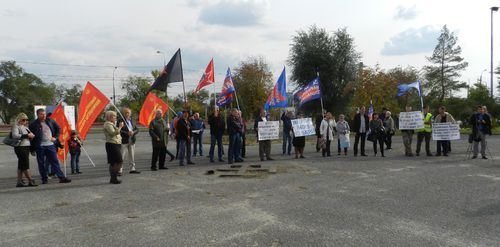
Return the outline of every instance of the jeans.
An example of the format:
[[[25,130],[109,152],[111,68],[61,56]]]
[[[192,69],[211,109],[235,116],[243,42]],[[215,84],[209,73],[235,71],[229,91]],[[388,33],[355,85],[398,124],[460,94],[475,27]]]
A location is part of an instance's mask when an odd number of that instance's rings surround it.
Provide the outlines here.
[[[290,133],[290,131],[283,131],[283,142],[282,146],[283,154],[287,153],[288,154],[290,155],[292,146],[292,137]],[[287,149],[287,145],[288,143],[288,147]]]
[[[483,157],[486,157],[486,135],[480,131],[478,131],[477,136],[478,138],[479,136],[480,140],[479,142],[474,141],[473,146],[473,155],[476,156],[477,156],[479,147],[478,146],[480,141],[481,145],[481,153]]]
[[[187,163],[191,162],[190,145],[189,140],[179,139],[179,155],[178,157],[179,161],[179,165],[183,165],[185,164],[184,160],[186,159]]]
[[[214,152],[215,146],[217,143],[218,153],[218,158],[220,162],[222,159],[223,150],[222,139],[222,134],[216,134],[218,135],[212,134],[211,135],[211,141],[209,153],[210,161],[213,161],[214,159]]]
[[[79,164],[79,160],[81,153],[81,151],[76,151],[75,153],[71,153],[71,171],[72,173],[79,172],[80,170]]]
[[[361,154],[364,155],[365,153],[365,149],[366,133],[358,133],[358,131],[355,135],[354,150],[354,155],[357,155],[358,153],[358,145],[360,138],[361,140]]]
[[[241,137],[240,133],[236,133],[229,136],[228,158],[228,163],[232,163],[234,161],[238,161],[242,160],[241,155],[241,146],[242,140],[241,142]]]
[[[52,169],[52,172],[56,174],[56,176],[60,179],[65,178],[65,176],[60,167],[59,161],[57,157],[57,153],[56,148],[53,144],[49,146],[41,146],[36,148],[37,161],[40,175],[42,179],[42,181],[47,181],[48,179],[47,173],[45,168],[45,164],[46,158]]]
[[[384,155],[384,136],[382,135],[378,135],[374,136],[376,137],[373,143],[373,148],[375,156],[377,153],[377,141],[380,147],[380,152],[383,157]]]
[[[202,156],[203,154],[202,136],[202,134],[194,134],[194,132],[192,136],[193,148],[193,156],[196,156],[198,149],[197,151],[197,146],[199,146],[199,155]]]

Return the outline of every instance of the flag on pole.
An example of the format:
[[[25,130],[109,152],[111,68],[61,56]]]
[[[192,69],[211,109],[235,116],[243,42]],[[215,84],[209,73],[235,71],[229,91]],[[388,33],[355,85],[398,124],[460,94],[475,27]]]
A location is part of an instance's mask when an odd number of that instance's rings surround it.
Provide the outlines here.
[[[373,115],[374,111],[372,103],[372,101],[370,101],[370,105],[368,109],[368,116],[369,120],[372,120]]]
[[[280,76],[266,102],[264,106],[264,109],[268,110],[270,108],[276,108],[285,107],[287,106],[286,93],[286,79],[285,68],[284,68]]]
[[[169,109],[169,107],[167,103],[166,103],[154,94],[151,92],[149,92],[142,106],[139,117],[139,123],[143,125],[144,126],[149,126],[150,122],[155,118],[156,112],[159,108],[163,111],[163,115],[165,115]]]
[[[180,47],[170,60],[166,66],[160,71],[160,74],[155,80],[149,91],[155,89],[161,91],[166,91],[168,84],[172,82],[179,82],[184,81],[183,78],[182,63],[181,56],[181,52]]]
[[[304,87],[295,93],[295,97],[300,100],[298,107],[299,107],[303,104],[312,100],[317,99],[321,97],[320,82],[319,76],[318,78],[317,76],[314,80]]]
[[[198,93],[203,87],[213,84],[215,82],[214,75],[214,69],[213,58],[212,58],[207,67],[204,74],[202,76],[197,87],[194,92],[194,94]]]
[[[224,80],[222,88],[221,93],[217,102],[217,106],[222,106],[227,104],[231,102],[234,98],[234,94],[235,90],[234,83],[233,84],[230,68],[228,67],[225,79]]]
[[[86,136],[88,131],[96,119],[108,104],[110,101],[107,97],[94,86],[91,82],[87,82],[87,83],[82,93],[78,109],[77,131],[83,141]]]
[[[59,103],[56,108],[53,112],[50,118],[54,120],[60,127],[61,129],[60,134],[58,138],[59,142],[62,144],[63,148],[57,150],[57,155],[59,160],[63,163],[65,162],[65,159],[69,150],[69,147],[67,142],[71,136],[71,127],[66,117],[61,103]]]
[[[399,97],[405,94],[409,89],[414,88],[418,91],[419,96],[421,96],[421,86],[419,81],[417,81],[412,83],[406,84],[402,84],[398,85],[398,89],[397,96]]]

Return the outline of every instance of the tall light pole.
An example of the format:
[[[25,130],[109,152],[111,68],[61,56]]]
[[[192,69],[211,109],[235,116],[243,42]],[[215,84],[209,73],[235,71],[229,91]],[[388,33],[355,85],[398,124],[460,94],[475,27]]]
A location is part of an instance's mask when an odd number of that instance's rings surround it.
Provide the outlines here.
[[[492,99],[493,97],[493,12],[494,12],[498,11],[499,7],[491,7],[491,45],[490,70],[490,83],[491,91],[490,95]]]
[[[166,64],[166,57],[165,53],[159,50],[157,50],[156,53],[158,54],[162,54],[163,58],[163,63],[165,67]]]
[[[115,72],[117,68],[118,67],[114,67],[113,72],[113,77],[112,82],[113,80],[113,104],[116,105],[116,101],[115,86]]]

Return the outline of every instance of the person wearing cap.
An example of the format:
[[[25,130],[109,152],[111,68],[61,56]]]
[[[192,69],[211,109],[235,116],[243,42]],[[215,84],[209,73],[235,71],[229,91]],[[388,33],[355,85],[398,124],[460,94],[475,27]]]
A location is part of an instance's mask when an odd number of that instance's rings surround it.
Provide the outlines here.
[[[70,139],[66,142],[68,142],[69,152],[71,156],[71,174],[81,174],[79,164],[79,160],[81,153],[82,142],[79,136],[76,131],[77,130],[72,130]]]
[[[190,144],[191,135],[190,137],[191,130],[190,132],[191,127],[189,122],[188,120],[189,116],[189,112],[188,111],[184,111],[182,116],[178,121],[176,128],[176,134],[177,140],[179,144],[179,153],[178,157],[180,166],[184,166],[187,162],[188,165],[194,165],[195,163],[191,161]]]
[[[55,173],[58,178],[60,183],[70,183],[71,179],[67,178],[60,168],[60,165],[57,156],[57,150],[55,145],[60,133],[60,127],[54,120],[47,118],[45,109],[39,109],[36,111],[37,117],[29,126],[29,130],[36,136],[31,141],[31,150],[35,150],[40,175],[42,180],[42,184],[48,184],[48,176],[45,169],[45,159],[47,158],[51,166],[52,172]]]
[[[38,186],[37,185],[31,175],[29,169],[30,140],[31,140],[35,137],[33,133],[27,128],[28,120],[28,116],[24,113],[20,113],[17,117],[15,122],[12,126],[11,132],[12,134],[12,139],[20,139],[20,142],[18,146],[14,147],[14,151],[18,159],[17,178],[17,182],[16,187],[34,186]],[[28,185],[24,185],[22,178],[23,174],[28,180]]]
[[[131,109],[126,107],[123,110],[125,120],[122,119],[118,120],[117,124],[124,123],[124,127],[122,128],[120,132],[122,139],[122,157],[124,161],[126,153],[128,157],[128,161],[130,169],[129,174],[138,174],[141,172],[136,170],[135,157],[135,148],[136,136],[139,132],[135,121],[131,117]],[[123,171],[123,167],[119,170],[119,175],[121,175]]]
[[[169,169],[165,165],[165,160],[166,154],[169,154],[171,159],[169,160],[171,161],[175,158],[174,155],[167,150],[168,139],[169,127],[168,125],[162,117],[164,112],[160,109],[157,109],[155,113],[155,118],[150,122],[149,127],[149,133],[151,137],[152,142],[152,146],[153,152],[152,151],[151,170],[156,172],[157,168],[156,164],[158,161],[158,166],[160,170]]]

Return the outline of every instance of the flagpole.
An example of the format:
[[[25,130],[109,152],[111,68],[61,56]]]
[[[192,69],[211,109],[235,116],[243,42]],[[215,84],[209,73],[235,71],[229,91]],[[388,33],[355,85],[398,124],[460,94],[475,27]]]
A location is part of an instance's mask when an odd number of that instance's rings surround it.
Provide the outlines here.
[[[320,99],[321,107],[322,111],[321,114],[324,114],[324,108],[322,95],[321,84],[320,82]],[[318,80],[320,77],[319,71],[315,72],[317,73]]]
[[[66,155],[66,151],[64,147],[64,143],[63,145],[63,149],[64,155],[63,154],[64,164],[63,162],[64,168],[64,175],[67,176],[67,170],[66,159],[67,159]]]
[[[126,123],[126,120],[120,111],[119,108],[110,101],[110,103],[117,111],[125,123]]]
[[[234,91],[237,104],[237,107],[239,111],[240,109],[238,97],[236,91],[237,90]]]
[[[96,167],[94,163],[87,152],[83,146],[82,144],[81,148],[84,152],[88,158],[91,163],[93,167]]]

